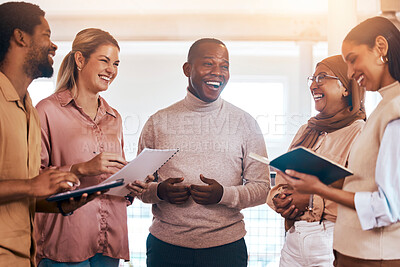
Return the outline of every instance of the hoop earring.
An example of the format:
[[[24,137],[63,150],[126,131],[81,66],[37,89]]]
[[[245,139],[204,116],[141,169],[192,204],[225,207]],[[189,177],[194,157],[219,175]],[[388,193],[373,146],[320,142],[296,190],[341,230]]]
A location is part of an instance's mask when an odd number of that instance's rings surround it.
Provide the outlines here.
[[[383,64],[386,64],[388,62],[388,58],[385,56],[380,56],[380,59]]]
[[[77,66],[77,70],[79,71],[83,70],[81,68]]]

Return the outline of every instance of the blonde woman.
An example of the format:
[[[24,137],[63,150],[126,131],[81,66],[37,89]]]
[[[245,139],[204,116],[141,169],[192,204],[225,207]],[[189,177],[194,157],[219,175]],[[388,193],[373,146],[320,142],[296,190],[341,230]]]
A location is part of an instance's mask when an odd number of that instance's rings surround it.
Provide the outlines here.
[[[41,167],[45,169],[54,166],[63,170],[69,170],[78,176],[82,187],[98,184],[123,167],[126,163],[124,158],[123,145],[122,120],[118,112],[110,106],[99,94],[107,89],[118,73],[119,57],[120,48],[116,40],[108,33],[99,29],[90,28],[83,30],[77,34],[72,46],[72,50],[63,60],[58,75],[56,93],[38,103],[37,108],[41,122],[42,140]],[[35,226],[38,251],[37,258],[40,266],[76,266],[118,266],[120,259],[129,260],[126,204],[126,200],[122,197],[102,195],[80,210],[75,211],[73,215],[65,214],[37,214]]]

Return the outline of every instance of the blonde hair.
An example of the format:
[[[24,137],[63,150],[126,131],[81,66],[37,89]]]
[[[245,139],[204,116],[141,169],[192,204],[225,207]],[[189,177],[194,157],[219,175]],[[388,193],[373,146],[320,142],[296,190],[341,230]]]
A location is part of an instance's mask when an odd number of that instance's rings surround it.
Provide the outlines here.
[[[118,43],[114,37],[109,33],[100,29],[94,28],[89,28],[81,31],[77,34],[74,40],[72,45],[72,49],[64,58],[62,62],[58,73],[56,87],[56,92],[67,89],[69,90],[76,86],[76,82],[78,69],[75,60],[75,52],[80,51],[85,59],[89,59],[92,53],[94,53],[98,47],[102,45],[109,44],[114,45],[120,50]]]

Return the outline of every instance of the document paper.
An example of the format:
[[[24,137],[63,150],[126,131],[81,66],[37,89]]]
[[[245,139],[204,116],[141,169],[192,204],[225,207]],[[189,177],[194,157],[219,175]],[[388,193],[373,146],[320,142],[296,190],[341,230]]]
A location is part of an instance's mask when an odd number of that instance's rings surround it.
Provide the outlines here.
[[[145,148],[135,159],[130,162],[119,171],[100,184],[105,183],[113,181],[123,178],[126,185],[136,180],[145,181],[146,177],[154,173],[171,158],[180,150],[178,149],[167,149],[163,150],[155,149],[151,149]],[[119,196],[126,196],[130,191],[123,186],[121,187],[113,188],[109,190],[106,194],[114,195]]]

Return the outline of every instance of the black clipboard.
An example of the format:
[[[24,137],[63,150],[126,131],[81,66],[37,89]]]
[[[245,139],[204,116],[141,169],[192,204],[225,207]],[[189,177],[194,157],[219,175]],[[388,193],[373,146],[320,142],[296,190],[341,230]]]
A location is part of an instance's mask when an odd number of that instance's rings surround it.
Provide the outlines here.
[[[83,188],[64,192],[53,195],[47,198],[46,200],[51,202],[56,201],[60,201],[68,199],[72,197],[79,197],[83,195],[85,193],[89,194],[120,186],[124,185],[124,179],[118,179],[118,180],[102,184],[100,184]]]

